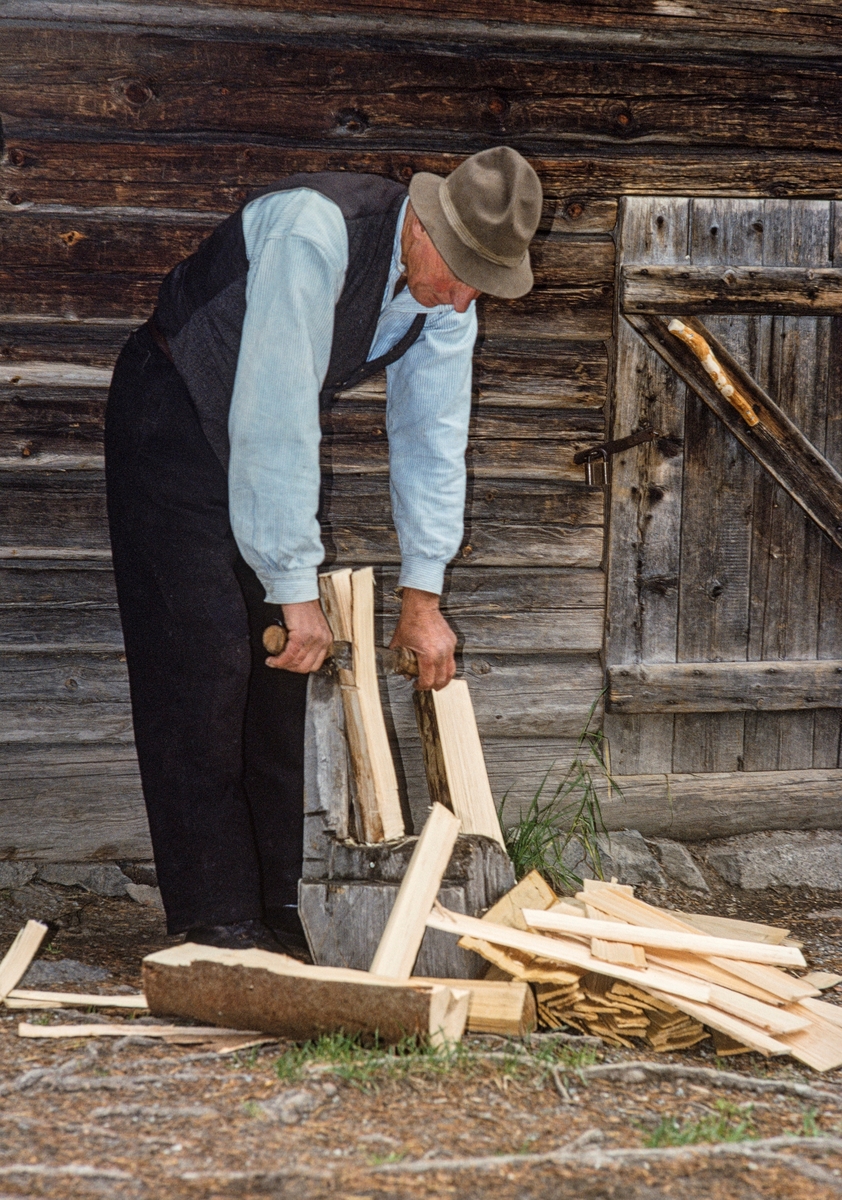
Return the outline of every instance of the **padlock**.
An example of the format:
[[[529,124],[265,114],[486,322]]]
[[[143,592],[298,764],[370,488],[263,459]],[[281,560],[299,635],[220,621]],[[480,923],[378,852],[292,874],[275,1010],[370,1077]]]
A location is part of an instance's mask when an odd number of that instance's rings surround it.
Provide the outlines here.
[[[607,463],[608,457],[606,450],[601,449],[592,457],[588,457],[584,462],[586,484],[593,486],[606,486],[608,481]]]

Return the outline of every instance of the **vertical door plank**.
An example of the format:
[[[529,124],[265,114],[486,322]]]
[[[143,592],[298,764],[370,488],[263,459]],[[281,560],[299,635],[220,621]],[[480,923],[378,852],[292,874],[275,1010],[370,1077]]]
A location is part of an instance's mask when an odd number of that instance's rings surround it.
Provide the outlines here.
[[[687,404],[680,582],[679,661],[741,661],[747,657],[751,531],[751,503],[756,465],[733,436],[695,395],[689,394]],[[690,254],[693,265],[752,264],[762,262],[763,229],[761,201],[704,198],[692,200]],[[738,771],[743,765],[744,716],[738,712],[676,716],[675,725],[673,771]],[[748,360],[754,331],[751,317],[709,318],[710,329],[740,361]]]
[[[620,316],[618,320],[611,437],[619,438],[648,423],[665,435],[656,442],[634,448],[613,458],[611,465],[611,504],[608,547],[608,624],[606,648],[607,663],[675,661],[681,515],[682,445],[686,387]],[[621,260],[668,263],[683,262],[686,253],[688,201],[684,198],[629,197],[625,200],[621,226]],[[659,773],[671,770],[674,717],[667,715],[635,717],[606,715],[604,729],[609,742],[612,771],[621,774]]]
[[[794,502],[765,472],[757,471],[754,500],[754,525],[749,655],[751,659],[811,659],[817,657],[824,537]],[[755,368],[758,381],[770,391],[811,442],[824,451],[826,439],[830,318],[775,317],[764,319],[764,350]],[[826,201],[767,200],[764,205],[764,263],[770,265],[831,266],[831,209]],[[746,770],[811,768],[815,757],[815,713],[807,712],[746,714]]]
[[[819,610],[818,658],[830,658],[842,655],[842,552],[824,537],[822,541],[821,581]],[[832,318],[829,322],[827,405],[825,425],[825,455],[837,469],[842,469],[842,319]],[[815,713],[813,766],[822,768],[842,766],[842,713],[839,709],[819,710]],[[842,204],[835,200],[831,206],[831,261],[837,269],[842,261]]]

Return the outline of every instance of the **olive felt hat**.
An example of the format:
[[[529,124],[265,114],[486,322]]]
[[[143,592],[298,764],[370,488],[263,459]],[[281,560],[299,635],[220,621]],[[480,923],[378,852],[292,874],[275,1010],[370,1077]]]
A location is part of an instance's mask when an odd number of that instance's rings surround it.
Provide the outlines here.
[[[503,298],[517,298],[527,293],[534,284],[528,248],[540,220],[542,205],[542,189],[536,172],[518,152],[508,146],[499,146],[475,154],[464,161],[446,178],[422,171],[414,175],[409,186],[410,202],[436,249],[459,280],[473,288]]]

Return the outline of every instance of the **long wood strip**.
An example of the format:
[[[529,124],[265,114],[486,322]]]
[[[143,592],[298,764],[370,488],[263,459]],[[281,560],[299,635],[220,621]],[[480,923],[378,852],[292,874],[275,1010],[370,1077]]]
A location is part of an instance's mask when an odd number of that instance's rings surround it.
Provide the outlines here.
[[[544,931],[590,937],[660,949],[689,951],[701,955],[715,954],[720,957],[780,966],[803,967],[807,965],[800,950],[794,947],[740,941],[694,933],[617,925],[617,923],[525,908],[524,919],[530,927]]]
[[[435,900],[460,830],[460,820],[441,804],[434,804],[416,845],[370,968],[371,974],[390,979],[409,979],[425,932],[427,917]]]
[[[682,980],[679,976],[648,968],[641,970],[603,962],[595,958],[580,943],[528,933],[450,911],[437,904],[427,920],[428,927],[507,947],[552,961],[569,964],[599,974],[641,985],[646,983],[655,988],[659,987],[674,990],[701,1003],[708,1003],[710,995],[709,988],[690,979]]]
[[[4,998],[16,987],[27,971],[47,931],[47,925],[33,920],[28,920],[25,925],[17,934],[11,946],[0,963],[0,1001]]]
[[[597,881],[585,880],[584,892],[576,895],[608,915],[635,925],[694,933],[692,928],[665,912],[619,892],[611,886]],[[739,972],[745,980],[785,1001],[793,1002],[805,996],[816,996],[820,994],[818,989],[775,968],[762,964],[743,962]],[[725,970],[733,970],[733,960],[711,955],[709,961]]]
[[[133,1021],[102,1024],[81,1024],[37,1025],[21,1021],[18,1027],[18,1035],[23,1038],[44,1039],[54,1039],[82,1037],[114,1037],[137,1036],[157,1038],[167,1038],[179,1035],[200,1040],[238,1036],[249,1036],[260,1037],[260,1032],[213,1026],[148,1025]]]
[[[365,730],[376,801],[382,827],[384,840],[394,840],[404,836],[405,831],[396,772],[384,719],[379,689],[375,651],[374,626],[374,574],[371,566],[353,572],[351,577],[353,653],[355,683],[359,693],[360,709]]]
[[[127,995],[109,995],[42,991],[23,989],[15,989],[5,997],[4,1004],[10,1009],[88,1007],[122,1008],[137,1010],[148,1010],[146,998],[143,994]]]
[[[785,1001],[779,996],[744,980],[741,976],[714,964],[711,960],[680,952],[650,951],[647,956],[649,962],[655,965],[679,971],[711,983],[717,984],[730,990],[774,1006],[781,1006]],[[738,968],[738,964],[731,962],[732,968]]]
[[[708,1004],[700,1003],[669,993],[652,991],[656,998],[664,1000],[709,1028],[718,1030],[742,1044],[767,1056],[785,1054],[791,1052],[786,1044],[770,1037],[755,1027],[728,1014]]]

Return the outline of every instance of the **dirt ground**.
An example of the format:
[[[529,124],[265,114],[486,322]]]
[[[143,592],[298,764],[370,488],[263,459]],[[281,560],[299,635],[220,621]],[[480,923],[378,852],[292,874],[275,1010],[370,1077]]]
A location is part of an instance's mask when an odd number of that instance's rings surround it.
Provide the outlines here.
[[[139,1034],[121,1039],[43,1041],[18,1038],[18,1022],[112,1021],[120,1014],[34,1013],[1,1011],[0,1038],[0,1200],[21,1196],[133,1198],[294,1197],[298,1200],[457,1196],[493,1200],[631,1200],[820,1199],[842,1195],[842,1070],[819,1076],[794,1062],[747,1055],[717,1060],[710,1042],[671,1057],[552,1040],[552,1034],[532,1038],[527,1061],[518,1063],[499,1038],[467,1037],[465,1050],[449,1063],[422,1054],[398,1063],[363,1053],[317,1060],[280,1043],[226,1056],[204,1048],[161,1045]],[[178,939],[167,939],[161,913],[126,899],[106,899],[74,889],[31,885],[0,896],[0,944],[4,949],[27,916],[48,918],[51,928],[38,960],[57,963],[68,959],[109,970],[110,978],[85,990],[138,990],[141,957]],[[842,894],[822,891],[743,893],[721,886],[711,895],[640,887],[637,894],[655,904],[786,924],[802,943],[811,967],[842,972]],[[678,1079],[583,1083],[576,1070],[592,1062],[618,1063],[643,1059],[723,1069],[757,1077],[810,1084],[813,1097],[771,1091],[760,1094]],[[671,1147],[662,1130],[715,1129],[705,1141]],[[552,1064],[560,1065],[572,1103],[565,1102],[553,1082]]]

